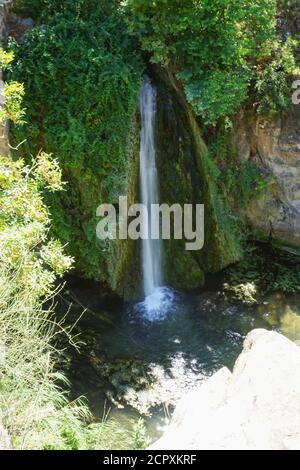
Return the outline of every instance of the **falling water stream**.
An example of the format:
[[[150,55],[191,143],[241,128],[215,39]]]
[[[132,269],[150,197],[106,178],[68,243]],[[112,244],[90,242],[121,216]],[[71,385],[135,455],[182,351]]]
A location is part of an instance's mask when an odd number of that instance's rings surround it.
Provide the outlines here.
[[[140,95],[141,131],[140,156],[140,175],[141,203],[147,207],[148,214],[143,214],[144,218],[142,223],[147,235],[142,241],[142,263],[143,271],[144,293],[146,297],[154,293],[155,289],[162,285],[162,251],[161,240],[155,240],[150,237],[152,227],[157,230],[159,227],[159,220],[156,219],[152,220],[150,216],[152,204],[159,204],[158,177],[155,156],[155,149],[154,134],[156,107],[156,90],[152,85],[148,77],[145,77],[141,90]],[[156,227],[151,226],[156,223]]]
[[[162,259],[162,243],[161,239],[155,239],[151,238],[151,233],[159,233],[160,222],[158,218],[151,218],[151,205],[159,203],[159,190],[158,175],[156,163],[155,138],[156,90],[148,77],[145,77],[141,90],[140,95],[141,131],[140,156],[140,176],[141,202],[147,209],[147,213],[142,213],[142,224],[144,236],[142,240],[142,260],[143,282],[145,300],[137,305],[137,309],[149,320],[157,320],[163,318],[173,299],[173,294],[171,290],[163,286]]]

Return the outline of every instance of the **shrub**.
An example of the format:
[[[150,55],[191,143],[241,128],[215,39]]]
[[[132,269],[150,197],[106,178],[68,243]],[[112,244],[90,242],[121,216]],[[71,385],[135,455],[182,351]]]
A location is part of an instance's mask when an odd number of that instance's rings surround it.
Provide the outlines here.
[[[241,299],[245,300],[245,294],[250,298],[249,293],[257,299],[268,293],[276,291],[288,293],[296,293],[300,291],[300,263],[299,256],[271,247],[261,247],[257,246],[251,247],[249,246],[242,261],[235,266],[225,270],[225,291],[235,298]]]
[[[46,185],[49,191],[57,190],[60,186],[60,172],[55,161],[45,154],[41,154],[36,160],[33,167],[26,166],[21,160],[13,162],[9,157],[0,157],[0,414],[3,424],[7,430],[15,448],[22,449],[88,449],[92,448],[107,449],[136,447],[136,430],[132,435],[112,420],[106,420],[101,423],[92,423],[91,413],[83,400],[68,402],[68,382],[63,374],[57,371],[55,365],[58,353],[55,347],[59,335],[64,334],[72,341],[69,331],[62,323],[57,323],[52,308],[45,308],[45,302],[52,304],[58,289],[55,278],[62,276],[71,266],[73,260],[64,254],[60,243],[54,239],[47,242],[50,222],[48,211],[43,202],[40,190]]]
[[[46,2],[54,6],[61,3],[61,7],[44,16],[44,22],[27,33],[20,44],[11,43],[17,58],[10,77],[15,80],[23,81],[26,91],[24,102],[28,124],[22,127],[13,125],[12,134],[16,142],[27,140],[18,150],[18,156],[36,155],[41,148],[54,155],[63,171],[63,179],[68,182],[67,191],[62,194],[54,193],[46,195],[46,201],[51,211],[54,236],[68,244],[67,250],[76,260],[76,267],[84,277],[107,280],[107,242],[96,239],[96,207],[103,202],[117,203],[119,195],[127,192],[128,169],[133,157],[131,152],[132,132],[142,69],[139,53],[134,51],[122,14],[117,7],[119,2],[82,2],[77,0],[70,2]]]
[[[67,334],[71,342],[69,332],[61,323],[57,323],[53,311],[53,301],[58,289],[56,281],[72,266],[72,259],[64,254],[62,245],[56,240],[49,237],[50,221],[49,212],[43,201],[43,194],[63,189],[60,169],[56,160],[41,152],[34,160],[30,167],[21,160],[13,161],[10,156],[0,156],[0,413],[1,421],[7,430],[14,448],[23,449],[64,449],[113,448],[121,445],[128,446],[134,445],[134,441],[128,432],[120,429],[114,421],[91,424],[92,418],[88,408],[82,399],[69,403],[67,389],[68,383],[65,376],[57,371],[55,366],[57,353],[55,346],[59,334]],[[23,114],[18,111],[18,116],[3,113],[2,119],[7,118],[18,121]],[[18,107],[21,102],[21,96],[16,96]]]
[[[163,0],[152,2],[141,0],[128,0],[128,20],[132,33],[139,38],[142,48],[150,53],[151,61],[171,68],[183,82],[188,100],[192,103],[196,112],[208,124],[213,124],[221,117],[231,115],[247,97],[250,84],[255,73],[256,62],[269,56],[271,43],[276,39],[275,24],[276,0],[216,0],[177,0],[170,2]]]
[[[293,51],[297,45],[297,41],[289,37],[286,42],[282,44],[278,41],[274,42],[269,60],[265,63],[257,66],[257,74],[255,89],[255,96],[256,106],[258,113],[273,118],[282,110],[287,109],[291,104],[291,86],[292,78],[300,74],[300,69],[297,65]]]

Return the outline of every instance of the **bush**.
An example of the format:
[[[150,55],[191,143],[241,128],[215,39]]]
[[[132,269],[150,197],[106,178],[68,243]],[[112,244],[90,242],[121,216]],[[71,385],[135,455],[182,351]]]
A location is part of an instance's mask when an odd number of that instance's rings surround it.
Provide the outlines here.
[[[268,61],[264,64],[260,64],[257,68],[257,75],[255,89],[255,100],[258,113],[266,116],[270,118],[274,118],[282,110],[286,109],[291,106],[291,86],[292,78],[300,74],[300,69],[297,65],[293,52],[297,44],[296,40],[288,38],[286,42],[282,44],[277,41],[273,43],[272,48],[271,55]]]
[[[97,224],[96,209],[101,202],[118,203],[118,195],[127,193],[128,168],[132,159],[131,147],[132,131],[142,70],[139,54],[134,52],[122,14],[114,7],[118,2],[71,2],[65,1],[54,15],[44,15],[45,22],[28,32],[20,44],[11,43],[17,58],[10,77],[23,82],[26,90],[25,101],[27,126],[13,126],[12,133],[16,142],[27,140],[19,149],[18,154],[27,158],[43,149],[57,158],[63,171],[63,179],[69,182],[65,193],[52,193],[46,196],[53,220],[54,236],[67,243],[69,252],[76,260],[76,266],[84,277],[107,280],[107,243],[97,239],[95,229]],[[48,1],[53,6],[60,2]]]
[[[225,291],[235,298],[245,300],[245,296],[249,299],[251,295],[258,299],[267,293],[276,292],[295,293],[300,292],[300,261],[299,256],[271,247],[261,247],[257,246],[251,247],[249,246],[242,261],[235,266],[225,270]]]
[[[62,174],[57,161],[42,151],[28,166],[20,159],[15,161],[9,156],[0,156],[0,419],[8,433],[15,449],[83,449],[98,448],[109,449],[135,447],[136,435],[134,429],[132,435],[112,420],[91,424],[92,418],[89,410],[83,400],[69,402],[67,390],[68,383],[65,376],[56,370],[56,358],[59,353],[56,349],[58,335],[66,334],[72,343],[69,332],[62,323],[57,323],[53,311],[54,298],[58,291],[57,282],[71,267],[73,259],[65,255],[61,243],[49,236],[50,224],[49,212],[43,200],[47,192],[52,193],[65,188],[61,180]],[[7,83],[4,88],[13,92],[8,93],[9,103],[5,103],[1,117],[2,123],[6,118],[20,124],[23,114],[21,106],[23,88],[16,83],[16,87],[11,88],[12,83]],[[0,49],[0,57],[2,65],[9,66],[13,56]],[[53,306],[46,309],[45,304]]]
[[[106,449],[135,447],[136,432],[131,436],[130,432],[121,428],[115,421],[107,420],[102,423],[92,423],[92,418],[88,408],[83,400],[68,401],[68,383],[65,376],[54,368],[58,352],[55,347],[59,335],[64,334],[72,341],[68,331],[62,323],[57,324],[52,308],[44,308],[45,302],[49,305],[58,291],[56,284],[57,277],[61,277],[71,266],[73,260],[64,254],[60,243],[54,239],[47,242],[50,222],[48,211],[43,202],[40,189],[46,187],[50,192],[61,188],[60,173],[57,163],[43,153],[36,159],[33,167],[26,166],[22,161],[13,162],[9,157],[0,157],[0,414],[3,425],[7,430],[15,448],[20,449],[86,449],[95,448]]]
[[[86,17],[92,14],[99,6],[99,0],[14,0],[13,7],[14,12],[20,15],[29,16],[37,20],[44,20],[59,13],[74,12],[77,16]],[[101,0],[101,6],[106,12],[110,12],[118,7],[121,1],[115,0]]]
[[[258,61],[269,56],[271,43],[276,40],[275,22],[276,0],[177,0],[170,2],[163,0],[152,2],[145,0],[128,0],[128,20],[132,33],[139,38],[142,48],[150,53],[151,61],[171,68],[183,82],[188,100],[192,103],[196,112],[208,124],[214,124],[219,118],[233,114],[248,96],[249,86],[255,73],[255,66]]]
[[[2,356],[0,363],[0,404],[2,420],[16,448],[44,448],[50,443],[56,447],[62,447],[62,433],[58,432],[62,423],[71,420],[78,424],[82,413],[86,413],[86,409],[78,403],[68,405],[66,398],[59,387],[64,379],[60,374],[54,372],[53,347],[53,340],[57,332],[51,311],[45,311],[41,303],[54,295],[56,274],[60,276],[70,267],[72,260],[64,255],[61,246],[55,241],[46,242],[49,226],[49,214],[43,203],[40,191],[42,181],[38,168],[48,160],[50,169],[51,161],[46,155],[42,154],[34,167],[30,168],[21,161],[14,162],[8,157],[0,157],[0,332]],[[55,165],[44,176],[53,181],[53,185],[49,184],[49,191],[59,185],[60,175]]]

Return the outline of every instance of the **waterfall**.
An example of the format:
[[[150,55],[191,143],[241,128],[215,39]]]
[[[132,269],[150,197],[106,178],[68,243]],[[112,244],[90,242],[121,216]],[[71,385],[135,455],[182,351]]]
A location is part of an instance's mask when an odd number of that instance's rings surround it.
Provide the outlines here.
[[[143,273],[144,293],[146,297],[154,293],[156,288],[162,286],[162,245],[161,240],[152,240],[150,236],[151,233],[151,204],[158,204],[159,200],[158,177],[155,156],[155,146],[154,135],[156,108],[156,90],[152,85],[149,78],[145,77],[141,90],[140,95],[141,131],[140,156],[140,175],[141,203],[147,207],[148,211],[148,236],[147,239],[142,239],[142,267]],[[159,229],[159,220],[154,220],[152,223],[156,225],[155,229]],[[143,223],[147,222],[142,220]]]
[[[155,126],[156,106],[156,89],[153,87],[149,78],[145,76],[140,94],[141,133],[140,154],[140,183],[141,203],[148,208],[148,214],[141,213],[143,230],[148,228],[147,237],[142,237],[141,250],[143,281],[145,299],[135,305],[135,311],[146,320],[151,322],[163,320],[170,311],[174,311],[174,302],[175,296],[173,290],[163,286],[162,259],[162,241],[159,239],[151,239],[151,228],[154,233],[159,233],[159,229],[160,223],[159,219],[151,219],[151,204],[159,204],[159,195],[158,174],[156,164],[156,157],[154,133]]]

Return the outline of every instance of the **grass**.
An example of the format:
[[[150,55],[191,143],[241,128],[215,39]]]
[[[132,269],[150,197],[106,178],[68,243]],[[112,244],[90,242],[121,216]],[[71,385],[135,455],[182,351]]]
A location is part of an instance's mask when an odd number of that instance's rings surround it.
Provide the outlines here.
[[[69,403],[66,390],[68,385],[65,375],[55,370],[55,358],[58,352],[53,345],[58,334],[68,334],[62,325],[55,322],[52,309],[45,310],[39,303],[34,304],[29,291],[18,289],[18,271],[12,275],[8,270],[0,269],[0,406],[2,422],[10,437],[13,447],[19,449],[111,449],[134,448],[142,446],[143,430],[139,423],[131,432],[120,427],[117,422],[108,418],[99,423],[94,423],[88,407],[82,398]]]

